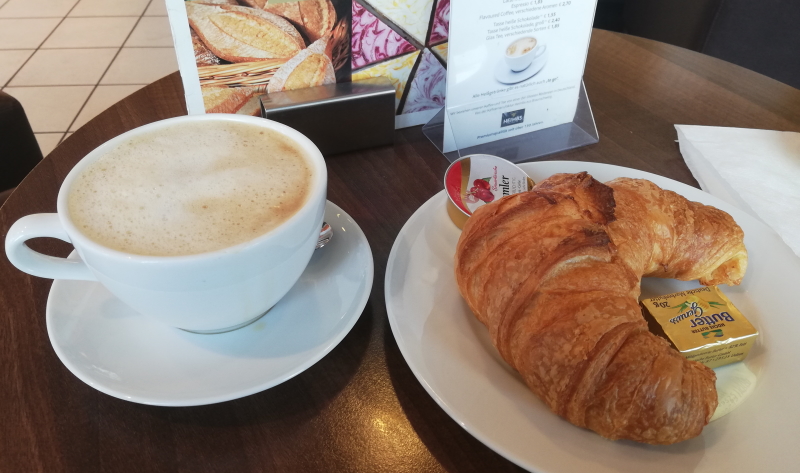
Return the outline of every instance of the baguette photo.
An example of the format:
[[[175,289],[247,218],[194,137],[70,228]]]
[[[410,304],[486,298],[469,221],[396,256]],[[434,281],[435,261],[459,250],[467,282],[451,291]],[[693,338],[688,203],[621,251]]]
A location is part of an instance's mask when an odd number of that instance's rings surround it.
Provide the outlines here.
[[[226,5],[207,5],[194,2],[186,2],[187,13],[192,30],[201,38],[203,42],[216,56],[231,62],[255,61],[261,59],[290,58],[306,47],[298,31],[284,18],[258,9]]]
[[[326,52],[328,41],[326,37],[318,40],[313,44],[299,53],[279,68],[272,77],[267,88],[267,92],[277,92],[321,85],[335,83],[335,74],[332,62]]]
[[[336,22],[336,11],[329,0],[308,0],[296,2],[269,3],[265,0],[241,0],[245,4],[280,16],[291,22],[305,35],[309,42],[313,42],[319,39],[331,31]]]
[[[346,16],[339,19],[332,0],[305,0],[275,3],[264,0],[193,0],[184,2],[190,29],[193,50],[205,106],[206,113],[242,113],[259,115],[258,98],[260,94],[335,83],[339,70],[344,78],[349,77],[350,29]],[[223,88],[240,89],[228,91]]]

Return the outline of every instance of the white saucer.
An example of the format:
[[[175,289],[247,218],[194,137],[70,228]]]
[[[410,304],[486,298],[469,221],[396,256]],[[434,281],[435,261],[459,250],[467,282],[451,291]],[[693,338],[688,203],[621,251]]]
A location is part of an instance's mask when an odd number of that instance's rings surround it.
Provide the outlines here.
[[[504,84],[515,84],[526,80],[537,74],[543,68],[547,61],[546,57],[540,61],[534,60],[532,64],[522,71],[516,72],[512,71],[504,60],[498,61],[495,70],[495,79]],[[547,55],[546,51],[543,55]]]
[[[100,391],[121,399],[144,404],[171,406],[203,405],[235,399],[265,390],[298,375],[331,351],[353,327],[365,307],[372,287],[374,268],[370,247],[360,227],[337,206],[327,201],[325,219],[334,229],[334,239],[322,249],[315,252],[307,268],[294,288],[262,318],[249,326],[227,333],[211,335],[194,334],[170,327],[141,315],[129,308],[96,282],[55,280],[52,286],[46,307],[47,329],[55,352],[68,369],[80,379]]]

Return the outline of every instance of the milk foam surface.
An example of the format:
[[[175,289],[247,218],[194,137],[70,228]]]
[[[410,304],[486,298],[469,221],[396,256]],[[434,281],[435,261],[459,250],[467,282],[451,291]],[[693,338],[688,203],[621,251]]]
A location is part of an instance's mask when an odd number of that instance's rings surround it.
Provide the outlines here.
[[[177,256],[215,251],[249,241],[274,229],[298,211],[307,200],[313,176],[311,164],[300,146],[279,133],[250,124],[214,121],[178,124],[132,139],[109,152],[84,170],[72,184],[68,198],[69,214],[78,229],[91,239],[105,246],[128,253],[157,256]]]
[[[520,56],[529,52],[536,47],[537,41],[535,38],[529,37],[525,37],[527,38],[522,38],[515,41],[508,47],[506,52],[509,56],[514,57]]]

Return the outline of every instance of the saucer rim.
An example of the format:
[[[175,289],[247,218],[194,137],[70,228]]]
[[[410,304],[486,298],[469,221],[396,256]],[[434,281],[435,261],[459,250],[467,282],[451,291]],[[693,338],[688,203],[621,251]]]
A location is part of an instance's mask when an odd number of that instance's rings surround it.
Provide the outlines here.
[[[342,328],[327,339],[321,341],[325,343],[309,357],[282,376],[272,377],[265,382],[227,393],[208,396],[190,396],[180,399],[172,397],[160,399],[156,396],[133,395],[97,382],[97,379],[85,375],[84,370],[75,365],[66,354],[57,340],[52,323],[54,298],[53,293],[61,284],[76,282],[69,280],[54,280],[48,293],[45,312],[48,337],[52,348],[63,365],[82,382],[103,393],[116,398],[138,404],[171,407],[185,407],[215,404],[242,398],[270,389],[289,380],[302,373],[318,362],[334,349],[350,332],[362,315],[372,293],[375,269],[373,253],[367,238],[355,219],[333,202],[326,200],[325,213],[339,214],[341,218],[347,219],[356,232],[344,232],[338,238],[355,238],[364,244],[364,255],[367,259],[364,289],[353,297],[354,304],[350,319]],[[95,281],[79,281],[88,284],[101,284]],[[196,334],[200,336],[214,336],[217,334]],[[78,256],[74,250],[69,257]]]
[[[498,61],[494,73],[494,79],[505,85],[514,85],[525,81],[539,74],[546,64],[547,62],[547,57],[542,62],[541,66],[529,75],[521,74],[524,72],[529,73],[528,68],[524,69],[523,71],[515,72],[505,65],[505,61],[503,60]],[[516,74],[520,74],[519,77],[526,76],[521,78],[512,82],[501,80],[498,76],[503,73]],[[532,67],[533,63],[527,67]]]

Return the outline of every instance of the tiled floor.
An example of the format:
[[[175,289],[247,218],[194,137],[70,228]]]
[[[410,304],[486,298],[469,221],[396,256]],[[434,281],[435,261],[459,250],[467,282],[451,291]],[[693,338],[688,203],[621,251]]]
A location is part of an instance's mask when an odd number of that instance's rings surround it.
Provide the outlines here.
[[[178,69],[165,7],[165,0],[0,0],[0,89],[19,100],[24,108],[44,155],[48,154],[66,137],[99,113],[136,90]]]

